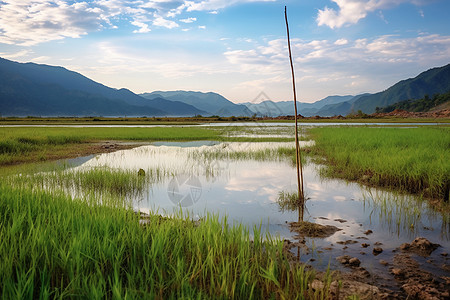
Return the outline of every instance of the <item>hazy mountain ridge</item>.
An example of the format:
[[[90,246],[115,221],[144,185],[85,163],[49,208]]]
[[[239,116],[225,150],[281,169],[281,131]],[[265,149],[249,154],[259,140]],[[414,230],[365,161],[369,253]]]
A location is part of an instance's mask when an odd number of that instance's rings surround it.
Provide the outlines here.
[[[415,77],[400,81],[384,91],[373,94],[364,94],[353,96],[330,96],[313,103],[307,103],[297,102],[298,113],[306,117],[313,116],[329,117],[340,115],[346,115],[361,110],[361,112],[368,114],[374,113],[377,107],[382,108],[404,100],[421,99],[427,95],[444,94],[450,91],[450,64],[442,67],[433,68],[421,73]],[[260,103],[245,103],[249,108],[260,116],[268,116],[293,115],[294,111],[292,101],[273,102],[271,101],[264,101]],[[290,103],[290,107],[285,105],[285,103]]]
[[[189,91],[183,91],[179,90],[177,91],[156,91],[149,93],[139,94],[143,97],[149,99],[160,96],[168,100],[182,102],[193,106],[207,113],[201,115],[217,115],[226,117],[233,116],[250,116],[254,114],[247,106],[240,104],[236,104],[230,101],[221,95],[213,92],[206,92],[208,93]]]
[[[141,116],[191,116],[198,115],[209,116],[214,115],[226,117],[233,116],[265,116],[274,117],[284,115],[294,115],[293,101],[285,101],[275,102],[268,100],[258,103],[235,104],[219,94],[211,92],[175,91],[156,91],[139,95],[135,94],[127,89],[114,89],[92,80],[76,72],[60,67],[30,63],[19,63],[0,58],[0,116]],[[430,69],[413,78],[402,80],[384,91],[374,94],[369,94],[337,96],[329,96],[313,103],[297,102],[298,113],[304,116],[320,116],[325,117],[337,115],[345,115],[360,110],[365,113],[373,113],[376,107],[384,107],[407,99],[420,99],[427,95],[443,94],[450,91],[450,64],[442,67]]]
[[[152,100],[145,99],[126,89],[113,89],[96,82],[80,74],[61,67],[56,67],[31,63],[19,63],[0,58],[0,115],[5,116],[15,115],[20,116],[36,115],[41,116],[165,116],[191,116],[205,112],[190,105],[161,98]]]
[[[339,96],[335,95],[333,96],[329,96],[313,103],[297,102],[297,109],[299,114],[306,117],[319,115],[320,116],[328,116],[329,107],[340,107],[341,104],[347,101],[350,101],[358,96],[347,95],[345,96]],[[284,101],[276,102],[268,100],[259,103],[244,103],[248,108],[259,116],[267,116],[274,117],[284,115],[294,115],[294,106],[292,101]],[[331,115],[335,115],[334,110],[331,110]],[[343,109],[337,109],[338,112]],[[348,106],[352,106],[349,103]]]

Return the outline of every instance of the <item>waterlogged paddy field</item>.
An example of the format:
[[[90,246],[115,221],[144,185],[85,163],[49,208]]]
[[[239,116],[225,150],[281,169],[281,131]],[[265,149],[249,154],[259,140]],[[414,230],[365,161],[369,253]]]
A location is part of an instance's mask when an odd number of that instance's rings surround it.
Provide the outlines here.
[[[58,171],[24,175],[13,180],[49,189],[61,189],[77,197],[94,196],[101,200],[103,195],[114,195],[120,198],[125,198],[134,209],[143,213],[156,212],[164,216],[170,216],[181,210],[199,222],[208,213],[214,213],[227,218],[229,223],[242,223],[250,228],[259,227],[266,233],[296,242],[296,232],[291,232],[288,223],[299,220],[298,211],[283,210],[277,202],[280,192],[296,192],[296,173],[292,155],[294,147],[294,142],[241,142],[191,141],[187,142],[156,142],[135,148],[66,161]],[[324,179],[319,176],[320,166],[307,159],[304,171],[305,190],[307,198],[303,220],[326,225],[333,225],[342,230],[326,238],[305,238],[303,246],[293,249],[293,254],[301,261],[312,265],[320,270],[324,270],[330,265],[332,269],[345,269],[336,260],[337,256],[346,255],[359,258],[363,267],[377,276],[376,280],[390,286],[394,281],[388,267],[380,264],[380,260],[391,262],[394,255],[393,251],[403,243],[410,243],[415,237],[422,236],[441,246],[426,258],[417,257],[422,268],[436,274],[449,275],[441,266],[448,265],[448,258],[442,255],[450,251],[450,223],[448,212],[437,212],[425,201],[417,197],[363,186],[342,180]],[[292,138],[292,128],[279,126],[262,135],[257,129],[240,130],[228,136],[235,137]],[[99,177],[115,182],[123,181],[127,183],[116,186],[110,182],[98,181]],[[371,253],[374,247],[381,247],[384,251],[376,256]],[[313,142],[304,140],[301,146],[310,146]],[[144,170],[145,176],[137,176],[139,169]],[[361,244],[370,244],[365,249]]]

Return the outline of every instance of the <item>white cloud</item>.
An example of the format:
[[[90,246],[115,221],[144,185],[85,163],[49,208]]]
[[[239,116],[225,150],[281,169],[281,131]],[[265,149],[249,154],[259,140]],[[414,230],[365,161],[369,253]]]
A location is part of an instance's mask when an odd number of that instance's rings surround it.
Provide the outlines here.
[[[175,22],[167,19],[166,19],[162,17],[158,17],[153,20],[153,25],[155,26],[164,27],[170,29],[175,28],[180,26]]]
[[[198,26],[199,29],[206,29],[206,26],[202,25]]]
[[[181,19],[178,21],[185,23],[192,23],[198,20],[194,17],[190,17],[185,19]]]
[[[0,5],[0,43],[30,46],[45,42],[67,38],[78,38],[91,32],[106,29],[115,29],[127,22],[139,28],[132,32],[137,33],[146,33],[151,31],[150,25],[172,29],[180,26],[171,19],[181,14],[193,11],[209,11],[213,13],[220,9],[240,3],[274,1],[274,0],[149,0],[1,0]],[[179,21],[190,24],[198,19],[188,16]]]
[[[330,0],[338,5],[338,10],[326,7],[322,10],[318,10],[317,22],[319,26],[324,25],[333,29],[335,28],[339,28],[345,25],[356,24],[361,19],[365,18],[367,14],[381,9],[388,9],[403,3],[411,3],[415,5],[420,5],[425,4],[430,1],[424,0],[349,0]],[[380,17],[384,20],[382,13]]]
[[[151,29],[149,29],[148,24],[136,21],[131,22],[131,24],[137,27],[139,27],[139,30],[134,30],[133,33],[146,33],[151,31]]]
[[[423,19],[425,17],[424,12],[422,9],[419,9],[419,14]]]
[[[291,40],[297,80],[303,88],[302,90],[307,96],[307,90],[316,95],[321,93],[326,96],[332,93],[343,93],[348,94],[364,92],[376,92],[386,88],[399,80],[414,76],[428,68],[447,64],[450,56],[450,36],[435,35],[421,35],[410,38],[388,35],[367,39],[350,40],[342,39],[335,41],[319,40],[307,41],[296,39]],[[224,52],[225,58],[243,74],[252,74],[254,79],[244,83],[247,87],[256,86],[261,88],[265,83],[267,87],[272,84],[270,78],[285,78],[289,81],[288,54],[287,46],[284,39],[277,39],[250,50],[231,50]]]
[[[5,0],[0,3],[0,43],[11,44],[17,44],[27,46],[32,45],[46,41],[62,39],[67,37],[78,38],[89,31],[99,29],[100,21],[98,12],[91,10],[86,2],[80,2],[71,5],[63,1],[35,0]]]
[[[8,59],[13,59],[21,57],[25,57],[26,56],[31,52],[27,50],[21,50],[21,51],[14,53],[1,53],[0,51],[0,57]]]
[[[236,4],[254,2],[274,2],[277,0],[198,0],[196,1],[185,1],[184,5],[187,11],[210,11],[210,13],[217,13],[217,10],[225,8]]]
[[[335,41],[334,44],[337,45],[344,45],[348,44],[348,40],[344,39],[339,39]]]

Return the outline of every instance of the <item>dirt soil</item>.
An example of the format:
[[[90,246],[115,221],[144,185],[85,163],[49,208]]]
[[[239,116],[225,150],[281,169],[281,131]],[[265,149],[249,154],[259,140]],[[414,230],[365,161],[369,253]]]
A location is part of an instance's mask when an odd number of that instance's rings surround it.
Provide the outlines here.
[[[122,141],[104,141],[100,142],[90,143],[75,144],[71,145],[67,145],[64,152],[60,153],[59,152],[49,153],[46,154],[46,160],[50,160],[67,159],[74,158],[96,154],[107,153],[115,152],[116,151],[134,148],[139,146],[146,145],[146,143],[120,142]]]
[[[289,222],[290,231],[293,231],[299,234],[299,236],[324,238],[332,235],[336,232],[341,230],[343,230],[331,225],[323,225],[304,221],[302,222]]]
[[[377,118],[389,117],[410,118],[450,118],[450,109],[445,109],[426,112],[410,112],[403,110],[397,109],[393,111],[388,113],[375,113],[370,116]]]
[[[389,270],[393,277],[395,282],[396,290],[391,289],[382,284],[379,276],[371,273],[364,268],[360,266],[361,262],[358,258],[345,255],[335,258],[349,270],[348,272],[335,271],[332,276],[333,280],[330,286],[331,299],[346,299],[351,296],[358,295],[360,299],[426,299],[424,300],[450,299],[450,266],[446,263],[440,268],[449,275],[443,276],[434,274],[422,269],[420,263],[416,260],[417,256],[423,257],[427,257],[440,245],[431,243],[427,239],[418,237],[410,243],[402,244],[399,248],[395,249],[392,264],[382,261],[379,262],[389,267]],[[284,249],[293,262],[298,262],[298,258],[290,250],[295,247],[307,247],[302,241],[294,242],[284,240]],[[316,279],[311,283],[310,287],[316,290],[325,288],[325,284],[323,280],[325,273],[319,273]]]

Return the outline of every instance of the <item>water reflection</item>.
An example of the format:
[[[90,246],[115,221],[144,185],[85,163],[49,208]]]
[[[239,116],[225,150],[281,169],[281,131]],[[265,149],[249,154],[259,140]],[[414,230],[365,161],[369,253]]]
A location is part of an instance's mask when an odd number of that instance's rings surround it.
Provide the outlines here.
[[[74,169],[86,169],[106,166],[113,169],[137,170],[141,168],[149,172],[159,172],[164,175],[160,182],[149,184],[148,189],[138,198],[132,199],[135,208],[147,212],[155,209],[169,213],[175,207],[169,196],[168,189],[170,181],[181,174],[196,176],[201,184],[201,197],[187,209],[194,215],[200,216],[208,212],[226,214],[233,220],[251,226],[262,223],[263,229],[287,239],[292,236],[286,223],[298,220],[312,221],[324,225],[333,225],[343,229],[332,236],[321,241],[315,241],[316,245],[335,243],[343,240],[360,237],[366,237],[363,233],[369,229],[374,232],[369,238],[373,240],[382,240],[386,247],[394,248],[403,242],[408,242],[417,235],[425,235],[448,247],[448,221],[442,221],[442,215],[429,208],[428,203],[407,195],[402,196],[376,189],[368,189],[356,184],[338,180],[325,180],[318,175],[321,167],[310,162],[304,167],[305,192],[309,200],[292,211],[280,211],[277,200],[281,191],[296,192],[296,172],[290,157],[283,159],[279,159],[276,149],[294,147],[294,143],[230,143],[208,142],[181,142],[177,143],[158,143],[133,149],[98,155]],[[270,157],[272,149],[275,156]],[[187,190],[191,187],[179,187]]]
[[[172,215],[182,207],[184,212],[195,218],[200,218],[209,212],[228,216],[229,220],[246,225],[250,228],[261,226],[262,231],[297,243],[293,254],[303,261],[307,261],[319,268],[326,268],[330,262],[332,268],[340,268],[333,258],[345,254],[355,256],[374,268],[379,268],[378,259],[389,260],[394,249],[418,236],[424,236],[434,243],[438,243],[442,246],[435,251],[437,256],[450,250],[449,220],[431,208],[428,203],[409,195],[401,195],[340,180],[322,179],[319,174],[322,167],[309,161],[303,167],[306,201],[287,209],[280,209],[279,200],[280,192],[297,195],[297,182],[295,164],[292,160],[294,143],[226,143],[206,141],[191,142],[161,142],[128,150],[102,154],[79,160],[76,167],[71,167],[64,172],[87,172],[95,170],[125,171],[135,175],[142,168],[146,174],[145,185],[136,193],[126,194],[134,208],[147,213],[151,211],[164,215]],[[297,237],[295,232],[291,232],[288,222],[304,221],[338,227],[339,231],[325,238]],[[383,243],[384,252],[375,258],[371,253],[375,243]],[[369,248],[362,248],[362,243],[370,244]],[[280,148],[293,150],[279,152]],[[302,142],[303,147],[310,142]]]
[[[309,262],[319,268],[325,268],[330,264],[332,268],[340,268],[333,258],[345,254],[354,256],[364,260],[364,266],[385,273],[387,269],[380,266],[378,259],[390,260],[394,249],[418,236],[424,236],[431,241],[442,246],[435,251],[433,259],[450,250],[449,218],[445,214],[434,211],[428,203],[410,195],[402,195],[378,189],[368,188],[341,180],[323,179],[319,174],[322,167],[309,161],[303,167],[306,201],[289,209],[280,209],[279,200],[280,192],[297,195],[297,182],[295,164],[289,151],[278,152],[278,148],[295,149],[294,143],[226,143],[206,141],[190,142],[159,142],[146,146],[88,157],[77,162],[78,166],[70,168],[65,172],[84,172],[98,169],[137,172],[142,168],[149,177],[157,180],[149,179],[140,193],[134,194],[129,199],[136,210],[171,215],[181,207],[192,217],[200,218],[209,212],[228,216],[229,220],[246,225],[250,228],[261,226],[262,231],[297,242],[294,253],[299,260]],[[295,237],[296,233],[291,232],[288,222],[305,221],[338,227],[339,231],[325,238]],[[370,252],[376,243],[382,243],[384,252],[375,258]],[[362,243],[370,244],[369,248],[362,248]],[[303,147],[311,142],[302,142]]]

